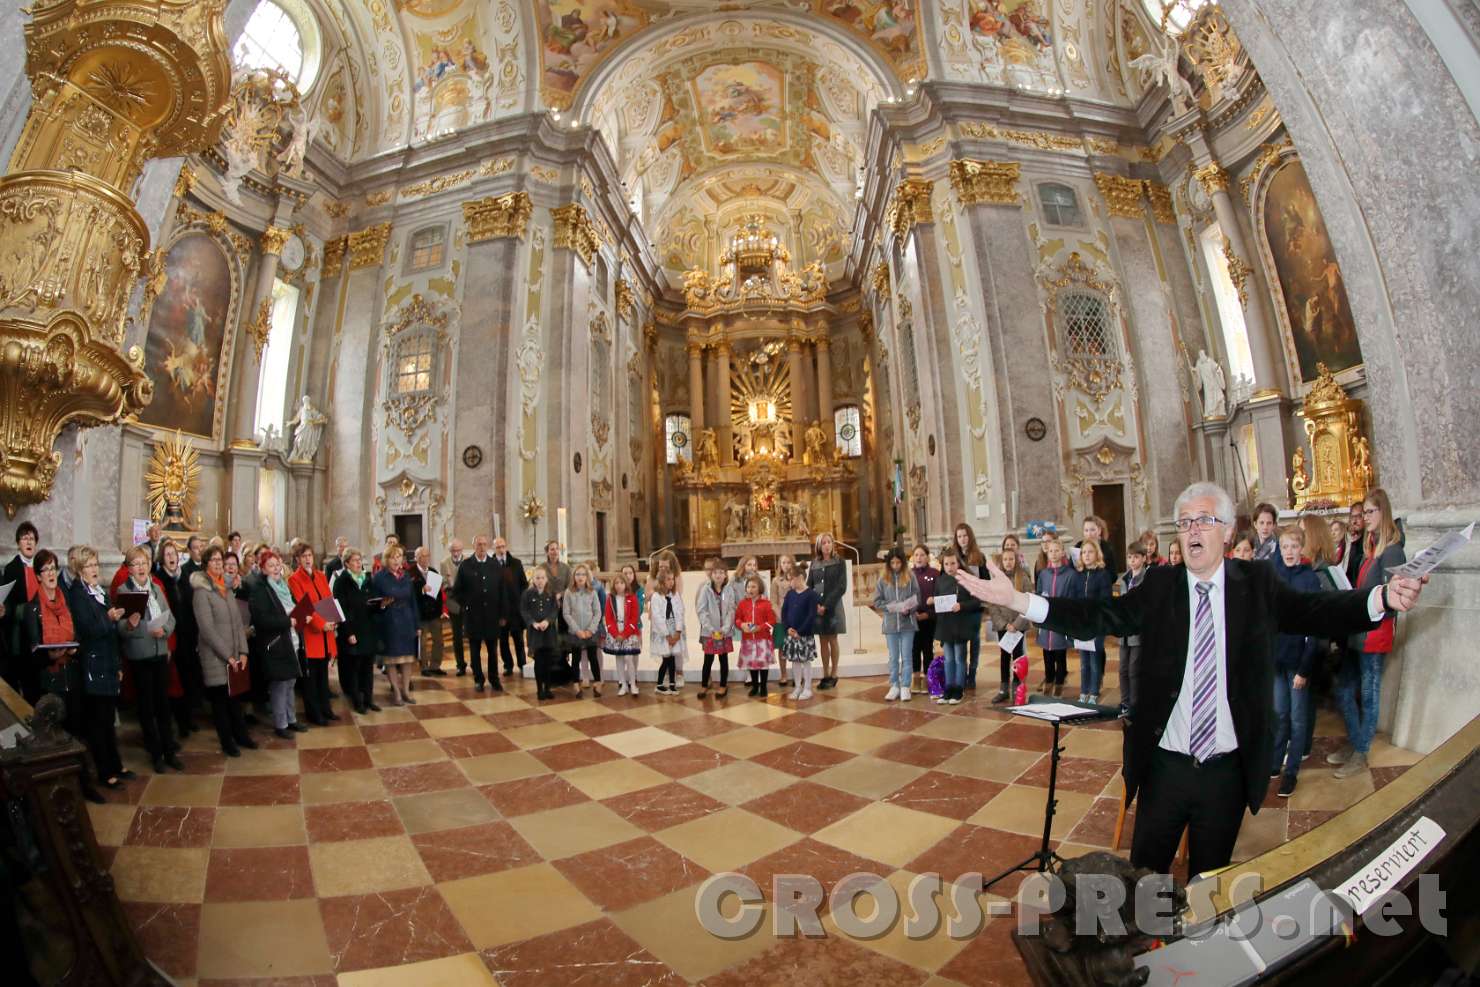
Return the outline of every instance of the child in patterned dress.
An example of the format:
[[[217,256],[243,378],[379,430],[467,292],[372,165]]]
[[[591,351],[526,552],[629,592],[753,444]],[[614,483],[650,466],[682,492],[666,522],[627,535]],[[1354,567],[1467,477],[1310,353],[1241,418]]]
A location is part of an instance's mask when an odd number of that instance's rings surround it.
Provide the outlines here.
[[[734,647],[734,626],[735,600],[723,561],[718,558],[711,558],[706,563],[707,579],[697,592],[695,602],[702,651],[704,655],[700,690],[698,694],[702,699],[710,690],[712,667],[717,657],[720,667],[719,687],[715,694],[722,697],[727,693],[729,657]]]
[[[808,587],[805,567],[798,563],[792,574],[792,588],[783,601],[781,619],[786,628],[786,637],[781,649],[787,661],[792,662],[796,685],[789,697],[795,700],[807,700],[812,698],[813,664],[818,659],[815,634],[818,617],[817,609],[822,599],[816,591]]]
[[[752,682],[750,695],[764,697],[768,695],[769,668],[773,660],[774,647],[772,637],[776,616],[769,600],[764,595],[764,586],[760,575],[751,575],[745,581],[745,595],[736,606],[734,625],[741,633],[741,645],[738,666],[750,672]]]

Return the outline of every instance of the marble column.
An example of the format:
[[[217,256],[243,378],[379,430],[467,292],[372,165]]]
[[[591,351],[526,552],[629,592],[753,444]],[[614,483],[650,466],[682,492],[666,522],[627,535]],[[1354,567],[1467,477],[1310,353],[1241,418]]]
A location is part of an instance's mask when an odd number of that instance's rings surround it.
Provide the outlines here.
[[[279,266],[280,253],[291,232],[271,224],[264,232],[260,240],[261,255],[251,303],[246,315],[249,329],[238,348],[231,399],[233,410],[231,435],[232,441],[250,441],[254,439],[260,366],[271,324],[272,292]]]
[[[802,354],[802,344],[798,339],[793,338],[788,341],[789,372],[791,391],[792,422],[790,430],[793,460],[801,463],[803,451],[802,435],[806,420],[806,385]]]
[[[687,346],[689,365],[689,379],[691,430],[691,441],[696,442],[699,433],[704,426],[704,388],[702,358],[703,345],[691,341]]]
[[[713,365],[717,386],[718,400],[717,417],[715,423],[723,463],[730,464],[734,462],[732,417],[731,412],[732,391],[731,386],[731,351],[729,341],[721,340],[715,348]]]
[[[817,338],[816,348],[818,410],[818,417],[825,431],[831,434],[834,410],[832,382],[832,371],[830,357],[830,342],[826,336]]]

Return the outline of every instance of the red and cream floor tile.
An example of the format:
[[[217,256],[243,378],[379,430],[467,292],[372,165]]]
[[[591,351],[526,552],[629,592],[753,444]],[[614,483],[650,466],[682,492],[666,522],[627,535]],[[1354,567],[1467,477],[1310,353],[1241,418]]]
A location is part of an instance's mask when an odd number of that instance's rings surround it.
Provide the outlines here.
[[[683,697],[571,695],[540,705],[531,681],[509,679],[506,694],[476,694],[467,680],[417,680],[417,705],[346,717],[334,725],[224,759],[207,731],[188,739],[184,772],[153,776],[131,723],[122,731],[129,763],[141,774],[87,810],[126,913],[148,955],[170,976],[189,983],[378,987],[427,984],[588,985],[660,984],[1018,984],[1025,977],[1005,919],[990,920],[974,938],[911,940],[897,927],[868,942],[850,941],[827,916],[823,941],[775,937],[769,919],[776,877],[805,874],[829,890],[850,873],[873,874],[902,890],[918,875],[1004,872],[1038,850],[1049,771],[1050,728],[1017,720],[990,704],[990,690],[955,707],[885,702],[886,684],[880,678],[845,681],[808,703],[794,703],[777,687],[766,703],[748,699],[742,684],[725,698],[698,698],[692,682]],[[1367,773],[1337,781],[1323,759],[1342,742],[1339,717],[1321,710],[1313,753],[1291,800],[1270,795],[1258,816],[1246,820],[1237,853],[1254,854],[1301,835],[1402,774],[1416,757],[1378,740]],[[1121,798],[1119,728],[1110,724],[1064,729],[1054,837],[1074,853],[1110,845]],[[694,898],[711,873],[737,872],[755,881],[766,901],[761,929],[738,940],[716,939],[697,923]],[[992,891],[1010,896],[1024,876],[1015,872]],[[1132,845],[1134,808],[1126,817],[1120,852]]]

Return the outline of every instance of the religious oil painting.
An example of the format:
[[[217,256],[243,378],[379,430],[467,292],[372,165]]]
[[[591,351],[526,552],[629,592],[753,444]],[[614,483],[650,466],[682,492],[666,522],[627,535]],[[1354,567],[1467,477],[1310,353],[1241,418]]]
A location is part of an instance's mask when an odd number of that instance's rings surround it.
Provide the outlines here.
[[[705,143],[709,152],[720,157],[760,153],[769,154],[780,150],[785,140],[785,123],[782,111],[785,77],[775,66],[758,62],[748,62],[740,64],[716,64],[704,69],[694,81],[694,96],[702,123]]]
[[[184,236],[169,249],[166,260],[166,285],[152,307],[145,351],[146,369],[154,384],[154,398],[141,415],[143,423],[211,437],[219,392],[221,358],[232,294],[231,274],[222,247],[211,237],[200,233]]]
[[[1317,379],[1317,363],[1325,363],[1335,374],[1363,363],[1342,274],[1329,235],[1302,164],[1293,160],[1281,167],[1271,180],[1264,198],[1262,218],[1268,247],[1277,278],[1300,381],[1307,382]]]
[[[971,31],[978,38],[1006,44],[1020,44],[1045,52],[1053,46],[1049,19],[1043,15],[1038,0],[968,0],[967,6]]]

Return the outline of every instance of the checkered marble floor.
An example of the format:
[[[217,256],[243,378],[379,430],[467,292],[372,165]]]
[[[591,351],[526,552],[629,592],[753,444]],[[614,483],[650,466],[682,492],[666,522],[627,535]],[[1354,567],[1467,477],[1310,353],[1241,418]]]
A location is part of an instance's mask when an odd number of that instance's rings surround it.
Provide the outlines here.
[[[355,717],[336,702],[344,721],[285,742],[255,730],[263,749],[227,760],[207,730],[186,741],[186,772],[154,776],[139,756],[133,725],[122,736],[138,779],[90,812],[120,897],[150,959],[181,984],[422,985],[825,984],[1020,984],[1027,979],[1002,917],[971,939],[908,940],[899,926],[875,941],[853,941],[826,919],[826,940],[775,940],[768,923],[752,938],[726,942],[703,931],[695,918],[694,891],[709,874],[739,870],[768,892],[774,874],[809,874],[829,885],[852,872],[876,872],[900,890],[916,872],[995,874],[1036,850],[1046,796],[1050,728],[1010,717],[990,705],[991,688],[957,706],[885,703],[883,679],[846,679],[808,703],[747,699],[743,680],[724,700],[699,700],[691,682],[682,697],[617,697],[610,683],[603,697],[536,702],[533,681],[514,682],[508,694],[474,693],[471,678],[417,679],[417,705]],[[1314,755],[1288,803],[1273,797],[1244,826],[1236,857],[1252,857],[1312,827],[1397,777],[1418,756],[1377,742],[1369,773],[1336,782],[1322,760],[1342,735],[1338,718],[1322,713]],[[1108,724],[1066,729],[1055,834],[1058,852],[1071,856],[1110,844],[1120,794],[1118,726]],[[993,889],[1010,896],[1018,877]]]

